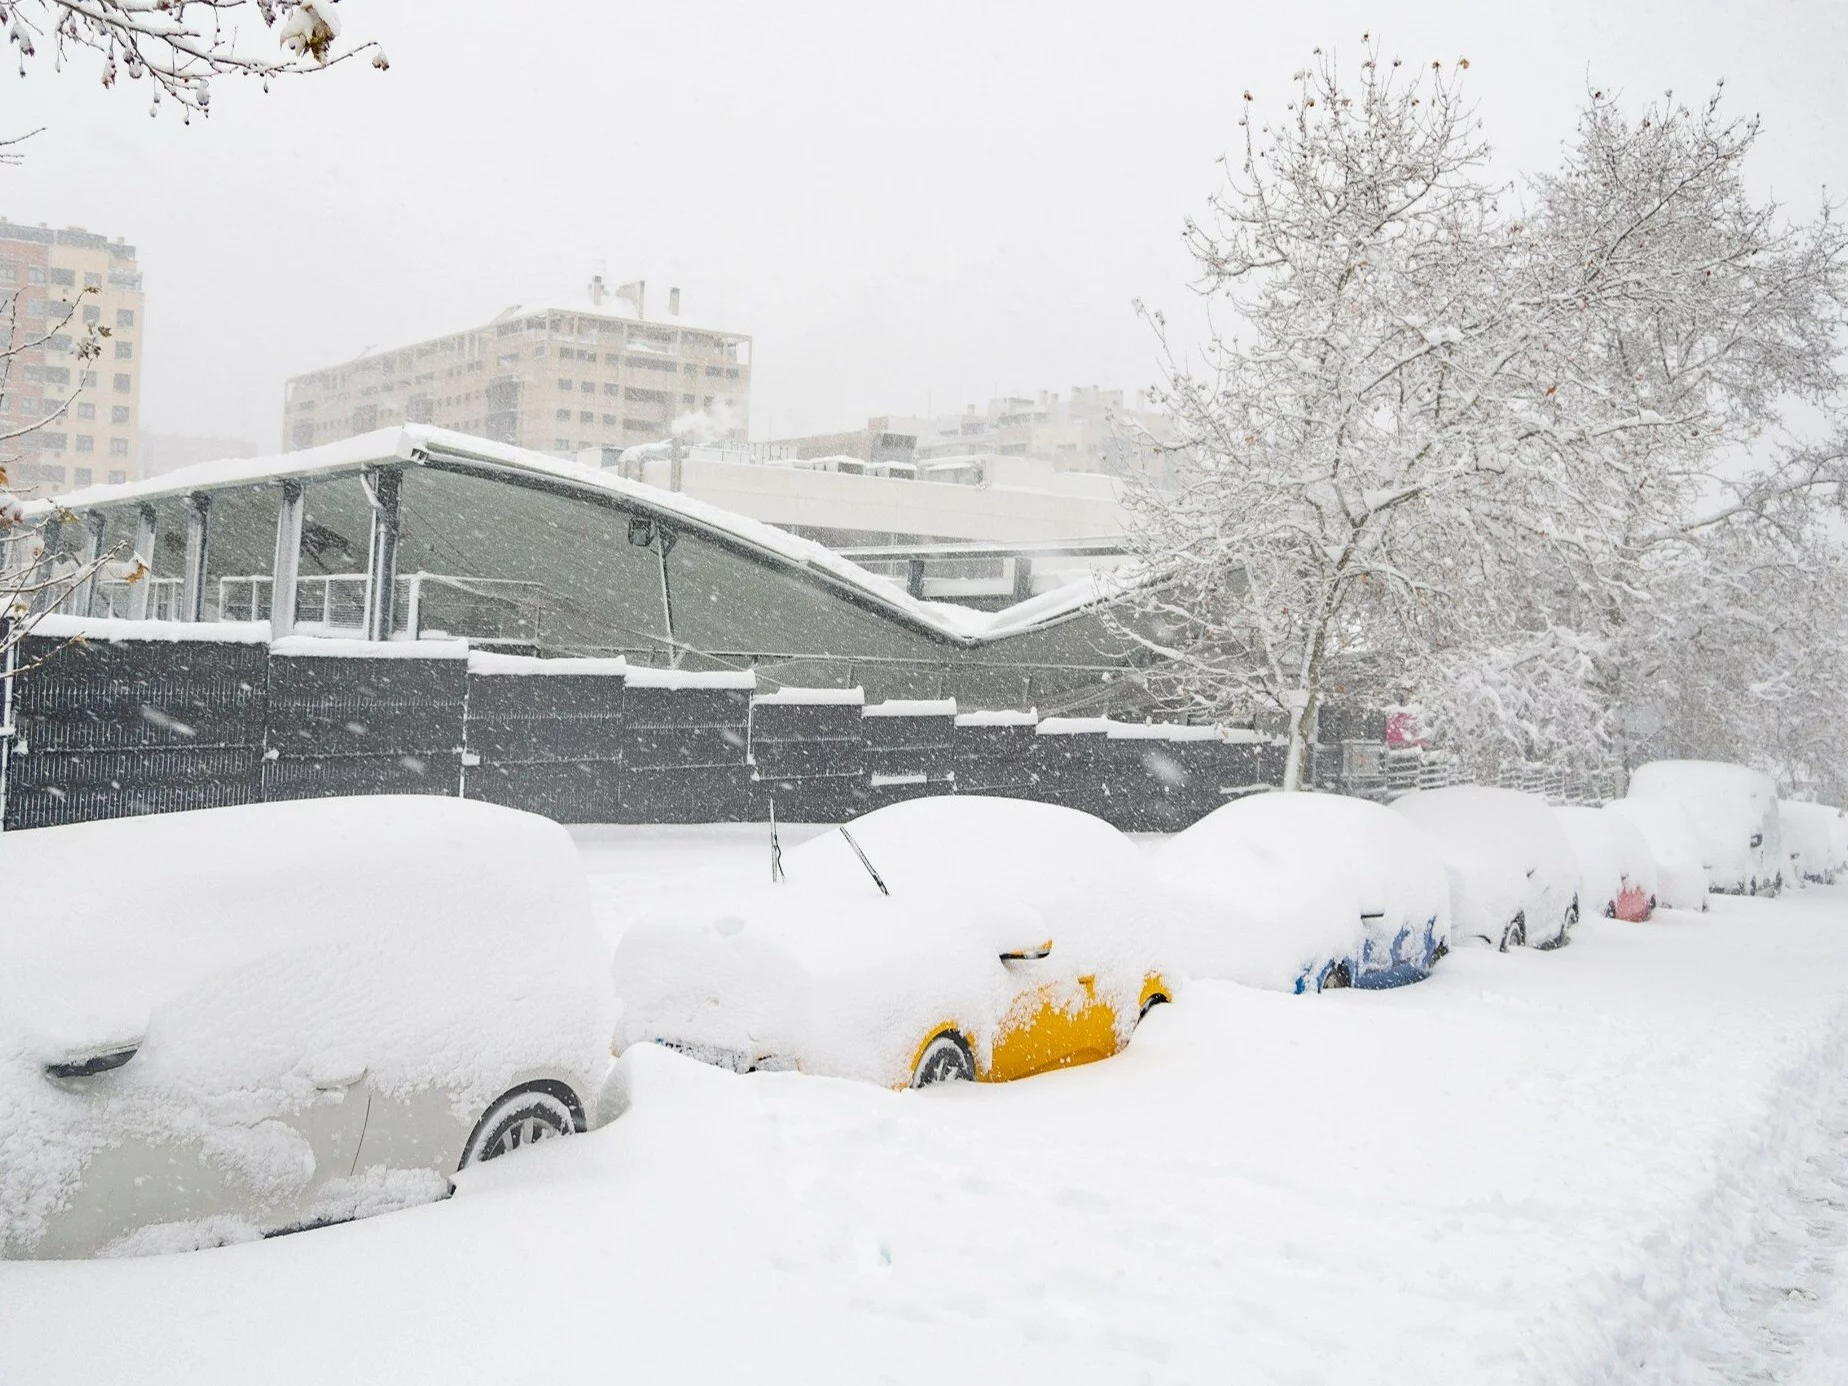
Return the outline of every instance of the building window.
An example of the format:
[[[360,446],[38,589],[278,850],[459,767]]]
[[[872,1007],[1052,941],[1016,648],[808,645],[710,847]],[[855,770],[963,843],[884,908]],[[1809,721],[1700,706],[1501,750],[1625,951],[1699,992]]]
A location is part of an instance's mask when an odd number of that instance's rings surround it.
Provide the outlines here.
[[[568,409],[561,409],[556,410],[556,421],[563,422],[569,422],[571,417],[571,411]]]
[[[130,410],[128,406],[117,405],[111,407],[111,423],[118,425],[126,425],[130,418]]]
[[[578,416],[578,422],[585,424],[591,424],[595,422],[595,414],[591,411],[581,411]]]
[[[696,405],[696,397],[691,394],[682,394],[682,400],[683,406],[690,407]]]
[[[546,347],[542,344],[534,347],[533,356],[536,358],[544,357],[546,354]]]
[[[109,484],[116,485],[125,483],[127,479],[127,473],[123,470],[112,470],[108,472],[108,480]]]
[[[93,470],[88,467],[75,467],[73,471],[73,481],[76,486],[88,486],[93,484]]]
[[[17,263],[12,261],[0,261],[0,282],[7,283],[17,283]]]
[[[129,454],[129,445],[127,440],[122,438],[115,438],[110,440],[110,452],[112,456],[125,457]]]
[[[132,391],[132,380],[129,373],[115,373],[113,379],[113,388],[116,393],[128,393]]]
[[[45,268],[38,266],[29,266],[28,271],[28,283],[35,285],[43,285],[47,282]]]
[[[309,419],[297,420],[292,426],[291,439],[291,446],[297,450],[313,446],[315,425],[313,420]]]
[[[570,391],[573,387],[573,383],[570,379],[560,378],[557,382],[557,387],[563,391]]]
[[[97,371],[92,370],[85,372],[82,382],[83,386],[88,387],[96,387],[99,379]]]
[[[70,286],[75,286],[75,271],[68,269],[53,267],[47,271],[50,282],[56,284]]]
[[[134,354],[133,343],[126,341],[117,341],[114,345],[114,351],[115,359],[120,361],[133,359]]]
[[[596,382],[591,380],[584,380],[579,382],[579,388],[582,393],[594,393],[596,389]]]
[[[133,328],[135,324],[135,311],[131,309],[117,309],[116,314],[116,327],[121,328]]]
[[[570,440],[563,438],[555,438],[554,443],[555,450],[563,452],[567,452],[571,450]]]
[[[96,416],[96,406],[90,402],[80,402],[76,407],[76,415],[78,419],[83,421],[94,420]]]
[[[66,450],[68,443],[67,435],[62,432],[39,432],[29,436],[30,443],[35,444],[43,450],[62,452]]]
[[[100,308],[95,305],[86,305],[82,311],[83,321],[87,324],[97,324],[100,319]]]
[[[607,427],[615,427],[618,423],[618,418],[615,414],[606,414],[601,415],[602,424]]]
[[[620,393],[620,386],[613,382],[603,384],[602,391],[605,396],[613,398],[618,397]]]
[[[75,450],[81,453],[86,453],[94,451],[94,439],[92,435],[77,435]]]
[[[85,288],[101,289],[103,285],[103,275],[99,272],[84,272],[84,284]]]

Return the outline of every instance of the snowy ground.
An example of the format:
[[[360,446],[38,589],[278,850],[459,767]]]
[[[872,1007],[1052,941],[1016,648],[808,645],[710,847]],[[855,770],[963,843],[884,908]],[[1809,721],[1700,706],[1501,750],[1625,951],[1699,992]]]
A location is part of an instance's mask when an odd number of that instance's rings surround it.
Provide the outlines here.
[[[635,1107],[614,1127],[471,1172],[449,1203],[267,1243],[144,1261],[0,1266],[0,1382],[491,1381],[583,1368],[592,1377],[664,1381],[1633,1382],[1843,1381],[1848,1362],[1848,887],[1773,901],[1717,900],[1710,915],[1671,914],[1647,926],[1588,920],[1560,953],[1455,953],[1429,983],[1396,992],[1294,997],[1202,983],[1151,1016],[1127,1053],[1106,1063],[1013,1085],[896,1093],[795,1075],[732,1076],[652,1049],[627,1060]],[[609,927],[691,867],[709,882],[768,871],[763,829],[589,829],[579,836]]]

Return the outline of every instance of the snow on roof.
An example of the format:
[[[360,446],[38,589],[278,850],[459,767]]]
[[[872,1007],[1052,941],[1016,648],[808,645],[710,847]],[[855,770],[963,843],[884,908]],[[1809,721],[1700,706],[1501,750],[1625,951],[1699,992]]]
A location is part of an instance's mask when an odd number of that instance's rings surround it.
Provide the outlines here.
[[[981,710],[956,714],[955,726],[973,728],[1015,726],[1034,727],[1039,722],[1037,711],[1033,709],[1023,710],[996,709],[992,710]]]
[[[547,476],[585,490],[617,496],[635,506],[671,515],[686,524],[723,536],[821,577],[952,643],[978,645],[1056,623],[1123,592],[1145,580],[1137,564],[1086,577],[995,612],[913,598],[899,582],[871,573],[821,544],[695,498],[624,477],[612,471],[428,425],[407,424],[277,456],[200,463],[145,480],[80,488],[59,497],[29,500],[24,507],[27,517],[187,495],[196,490],[350,471],[369,464],[426,462],[434,459]]]

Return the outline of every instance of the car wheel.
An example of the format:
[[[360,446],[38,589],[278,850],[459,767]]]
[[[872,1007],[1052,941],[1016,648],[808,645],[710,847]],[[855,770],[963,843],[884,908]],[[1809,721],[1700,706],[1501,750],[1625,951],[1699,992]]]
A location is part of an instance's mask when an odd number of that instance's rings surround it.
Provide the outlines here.
[[[1580,921],[1580,906],[1576,894],[1565,912],[1565,928],[1570,929],[1576,926]]]
[[[918,1061],[911,1085],[918,1088],[948,1081],[975,1081],[976,1075],[973,1053],[968,1042],[958,1031],[946,1030],[935,1036],[926,1046]]]
[[[585,1125],[581,1103],[568,1087],[560,1083],[542,1082],[515,1089],[491,1103],[473,1131],[457,1169],[499,1157],[525,1145],[582,1131]]]
[[[1505,952],[1512,947],[1524,946],[1526,942],[1526,927],[1524,911],[1518,911],[1504,933],[1499,950]]]
[[[1352,973],[1350,967],[1344,960],[1332,964],[1324,970],[1317,989],[1321,991],[1350,988],[1352,984]]]
[[[1159,992],[1153,992],[1142,1003],[1139,1010],[1137,1019],[1139,1024],[1156,1006],[1169,1003],[1170,999],[1166,994]]]

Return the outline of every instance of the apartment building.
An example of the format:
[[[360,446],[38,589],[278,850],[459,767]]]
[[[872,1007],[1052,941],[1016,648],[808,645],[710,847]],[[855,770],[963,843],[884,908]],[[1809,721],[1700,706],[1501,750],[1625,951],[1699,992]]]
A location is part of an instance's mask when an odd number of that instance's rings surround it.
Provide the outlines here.
[[[596,278],[582,302],[568,307],[511,307],[484,326],[382,352],[291,378],[285,388],[284,441],[292,451],[402,423],[427,423],[543,452],[566,455],[590,448],[627,446],[665,438],[676,418],[706,415],[699,433],[715,440],[744,438],[748,421],[751,337],[691,324],[679,315],[679,289],[669,290],[667,315],[645,319],[639,284],[612,293]]]
[[[961,414],[872,417],[864,429],[777,440],[768,445],[769,456],[797,459],[844,455],[875,464],[908,461],[921,463],[970,456],[1025,457],[1049,462],[1059,471],[1162,478],[1167,462],[1162,444],[1172,433],[1169,417],[1129,402],[1123,390],[1074,386],[1067,397],[1043,390],[1035,396],[1007,396],[991,399],[983,410],[971,405]]]
[[[0,402],[0,433],[10,434],[39,420],[41,425],[0,448],[13,484],[22,490],[48,493],[99,483],[119,483],[139,478],[139,405],[145,320],[142,280],[134,246],[76,227],[27,226],[0,219],[0,337],[10,358]],[[81,363],[76,351],[92,329],[106,329],[99,357]]]

